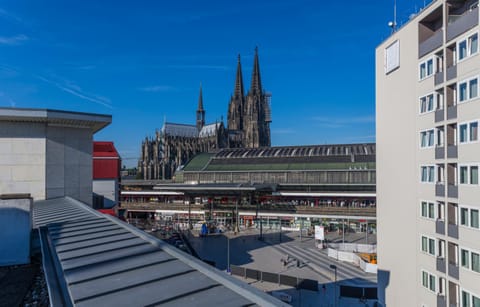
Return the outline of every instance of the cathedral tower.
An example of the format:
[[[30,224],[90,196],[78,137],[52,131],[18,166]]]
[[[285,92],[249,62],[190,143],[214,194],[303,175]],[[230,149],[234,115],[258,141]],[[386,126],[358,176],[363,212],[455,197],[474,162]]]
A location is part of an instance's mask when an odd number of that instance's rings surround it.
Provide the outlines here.
[[[230,100],[227,119],[228,123],[228,129],[234,131],[239,131],[243,129],[243,114],[245,101],[244,92],[243,79],[240,59],[240,55],[238,55],[237,69],[235,83],[234,91],[233,95]]]
[[[200,90],[199,94],[198,107],[196,113],[196,126],[199,132],[202,129],[205,124],[205,111],[203,108],[203,99],[202,90],[202,86],[200,83]]]
[[[255,148],[259,147],[270,146],[269,107],[267,98],[262,88],[261,81],[258,54],[258,47],[255,51],[253,70],[250,89],[247,95],[246,100],[243,118],[244,142],[244,146],[248,148]]]

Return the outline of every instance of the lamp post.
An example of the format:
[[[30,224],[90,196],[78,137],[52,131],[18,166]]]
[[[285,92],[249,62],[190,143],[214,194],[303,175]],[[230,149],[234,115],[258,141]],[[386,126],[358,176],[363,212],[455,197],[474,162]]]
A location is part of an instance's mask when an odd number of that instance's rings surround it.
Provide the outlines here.
[[[230,240],[228,236],[226,236],[227,238],[227,272],[230,273]]]
[[[334,270],[335,274],[335,285],[334,283],[335,291],[335,306],[339,307],[338,306],[337,289],[337,266],[332,264],[329,267]]]

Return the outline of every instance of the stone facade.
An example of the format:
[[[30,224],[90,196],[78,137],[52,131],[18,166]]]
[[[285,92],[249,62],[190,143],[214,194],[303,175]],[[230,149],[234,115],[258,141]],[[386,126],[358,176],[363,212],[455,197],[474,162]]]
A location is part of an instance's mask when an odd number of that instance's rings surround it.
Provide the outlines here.
[[[202,87],[200,91],[195,125],[171,123],[165,122],[161,130],[156,132],[154,137],[146,137],[141,146],[141,153],[138,165],[138,169],[144,180],[159,179],[171,179],[176,170],[190,160],[194,155],[205,152],[213,152],[223,148],[248,148],[267,147],[271,146],[270,135],[270,94],[263,91],[261,82],[258,53],[256,48],[250,90],[245,97],[240,57],[238,59],[234,91],[229,103],[227,119],[227,127],[224,126],[223,121],[205,125],[205,111],[203,104]]]

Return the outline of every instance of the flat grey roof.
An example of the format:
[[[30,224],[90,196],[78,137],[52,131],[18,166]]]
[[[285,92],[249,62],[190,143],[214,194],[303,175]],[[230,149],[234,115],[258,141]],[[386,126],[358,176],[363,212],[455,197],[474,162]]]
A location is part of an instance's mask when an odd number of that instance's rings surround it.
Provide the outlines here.
[[[34,202],[34,227],[39,229],[41,242],[44,268],[52,306],[62,305],[71,306],[149,306],[159,305],[174,306],[289,306],[265,293],[222,272],[144,232],[115,218],[98,212],[84,204],[69,197]]]
[[[112,119],[111,115],[65,111],[60,110],[42,109],[11,108],[0,107],[0,121],[27,122],[42,122],[53,123],[59,125],[91,128],[95,133],[111,123]]]

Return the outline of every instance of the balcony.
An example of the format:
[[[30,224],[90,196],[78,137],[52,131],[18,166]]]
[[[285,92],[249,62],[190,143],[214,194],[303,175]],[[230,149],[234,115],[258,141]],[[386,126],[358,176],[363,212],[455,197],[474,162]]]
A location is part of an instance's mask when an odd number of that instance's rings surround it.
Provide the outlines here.
[[[446,72],[446,80],[448,81],[457,77],[457,67],[456,65],[452,65],[454,66],[447,67]]]
[[[454,278],[458,280],[459,278],[459,268],[457,264],[452,263],[448,263],[448,272],[449,276]]]
[[[479,16],[478,11],[478,7],[472,9],[467,11],[462,15],[458,16],[454,15],[449,16],[449,22],[447,26],[447,33],[446,38],[448,42],[453,39],[459,35],[474,27],[478,24]]]
[[[442,109],[440,109],[435,111],[435,123],[439,122],[444,120],[444,110]]]
[[[438,30],[431,36],[424,41],[419,44],[419,58],[420,58],[434,50],[442,46],[443,42],[443,30],[439,29],[441,30]]]
[[[449,183],[447,190],[447,196],[451,198],[458,198],[458,186],[456,185],[450,185]]]
[[[453,106],[449,106],[447,109],[447,120],[456,119],[457,117],[457,106],[455,105]]]
[[[458,158],[458,147],[455,145],[448,145],[447,148],[447,158]]]
[[[444,79],[444,75],[442,70],[441,72],[437,72],[434,76],[434,85],[436,86],[442,83],[443,83]]]
[[[440,197],[444,197],[445,195],[445,187],[443,183],[436,183],[435,188],[435,196]]]
[[[445,156],[444,151],[444,147],[442,146],[440,147],[435,147],[435,159],[444,159]]]
[[[458,225],[448,223],[448,236],[454,238],[458,239]]]
[[[447,307],[447,303],[445,295],[439,294],[437,296],[437,302],[436,306],[439,307]]]
[[[436,220],[435,226],[436,230],[437,235],[438,234],[445,235],[445,221],[443,220]]]
[[[446,273],[446,262],[445,258],[441,257],[437,257],[436,260],[436,270],[443,273]]]

